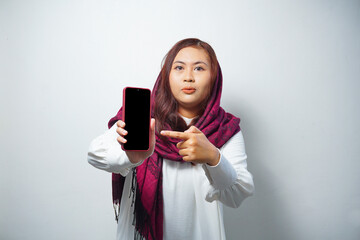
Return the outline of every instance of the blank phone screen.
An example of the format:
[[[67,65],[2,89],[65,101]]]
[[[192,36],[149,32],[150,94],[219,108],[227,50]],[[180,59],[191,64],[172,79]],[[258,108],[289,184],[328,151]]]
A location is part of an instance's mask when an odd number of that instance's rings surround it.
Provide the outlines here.
[[[128,133],[125,137],[127,141],[124,145],[124,150],[148,150],[149,146],[149,138],[150,116],[150,98],[151,94],[150,90],[146,89],[136,88],[131,88],[127,87],[124,92],[125,96],[125,102],[124,104],[125,108],[124,115],[125,129]]]

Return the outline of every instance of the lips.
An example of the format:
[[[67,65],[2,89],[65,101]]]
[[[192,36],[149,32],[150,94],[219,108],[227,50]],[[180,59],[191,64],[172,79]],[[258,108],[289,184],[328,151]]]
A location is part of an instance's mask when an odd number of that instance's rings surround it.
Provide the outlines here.
[[[195,88],[191,87],[184,87],[182,90],[183,92],[187,94],[191,94],[195,92],[197,90]]]

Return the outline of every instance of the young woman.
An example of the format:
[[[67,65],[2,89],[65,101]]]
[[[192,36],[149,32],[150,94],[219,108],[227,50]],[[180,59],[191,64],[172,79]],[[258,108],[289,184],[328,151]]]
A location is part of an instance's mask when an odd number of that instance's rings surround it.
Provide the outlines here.
[[[254,188],[252,176],[247,169],[244,139],[239,125],[240,119],[224,111],[220,106],[222,86],[222,74],[215,53],[210,45],[198,39],[191,38],[178,41],[168,53],[152,92],[151,142],[149,152],[122,151],[121,145],[125,143],[127,133],[124,128],[126,123],[122,121],[122,108],[108,123],[109,130],[92,141],[88,153],[88,162],[98,168],[113,173],[113,198],[116,217],[118,222],[117,239],[175,239],[225,239],[223,216],[223,204],[233,208],[238,207],[245,198],[253,193]]]

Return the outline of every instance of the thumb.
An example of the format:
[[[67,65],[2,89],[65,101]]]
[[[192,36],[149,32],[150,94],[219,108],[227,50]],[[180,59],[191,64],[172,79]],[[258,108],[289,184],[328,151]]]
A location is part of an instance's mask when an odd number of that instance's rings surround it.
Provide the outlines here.
[[[192,126],[190,128],[185,131],[185,132],[194,133],[202,133],[197,127],[193,126]]]
[[[150,136],[154,135],[155,133],[155,119],[153,118],[151,118],[150,127]]]

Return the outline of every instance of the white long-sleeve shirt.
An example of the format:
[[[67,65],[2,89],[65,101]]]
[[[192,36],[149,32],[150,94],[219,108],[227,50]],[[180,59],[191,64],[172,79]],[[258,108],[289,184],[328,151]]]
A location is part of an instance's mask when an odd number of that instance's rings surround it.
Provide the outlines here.
[[[164,221],[163,225],[164,239],[179,240],[187,239],[226,240],[223,219],[223,204],[234,208],[238,207],[246,197],[252,195],[254,188],[252,175],[247,170],[247,158],[243,136],[241,130],[231,138],[220,150],[220,162],[215,166],[204,164],[197,164],[183,163],[164,159],[162,172],[163,178]],[[129,196],[131,185],[131,169],[143,163],[143,161],[136,164],[131,163],[117,140],[116,123],[111,128],[91,142],[88,153],[88,162],[95,167],[113,173],[119,173],[126,177],[120,207],[120,211],[117,230],[117,240],[127,240],[134,239],[133,212],[132,200]],[[193,119],[184,118],[188,125]]]

